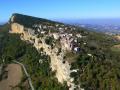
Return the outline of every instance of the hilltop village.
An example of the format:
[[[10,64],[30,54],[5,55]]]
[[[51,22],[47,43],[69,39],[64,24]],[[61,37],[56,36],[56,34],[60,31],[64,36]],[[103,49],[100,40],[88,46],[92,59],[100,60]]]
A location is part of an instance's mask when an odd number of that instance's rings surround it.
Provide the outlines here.
[[[75,34],[73,35],[74,30],[76,30],[76,28],[71,26],[72,27],[68,26],[70,27],[64,25],[56,24],[55,26],[43,25],[34,25],[33,28],[36,28],[36,31],[30,30],[28,30],[29,33],[33,35],[37,34],[38,36],[38,37],[42,35],[45,36],[50,37],[48,38],[52,38],[52,36],[54,40],[59,42],[63,48],[63,49],[72,51],[79,52],[80,50],[79,45],[78,38],[82,38],[83,36],[79,33],[80,34]],[[69,33],[67,33],[68,31],[69,29]],[[71,31],[73,32],[70,32]]]
[[[6,72],[10,73],[3,65],[9,65],[6,67],[17,65],[22,65],[22,67],[18,68],[20,71],[20,77],[17,76],[19,79],[16,84],[12,83],[18,88],[22,88],[26,90],[33,90],[110,90],[114,89],[119,90],[119,76],[120,78],[119,68],[120,48],[119,50],[120,42],[116,37],[97,32],[89,31],[81,27],[74,26],[61,23],[45,19],[19,14],[13,14],[8,23],[0,28],[2,30],[0,33],[0,55],[1,53],[0,59],[1,63],[0,74],[0,78],[4,83],[4,78],[8,77]],[[22,72],[28,72],[23,77],[21,81]],[[26,85],[27,80],[30,82]],[[13,67],[12,71],[16,71]],[[13,81],[10,78],[9,81]],[[7,87],[12,88],[10,87],[6,85]],[[2,86],[1,81],[0,84]],[[15,80],[17,79],[12,79]]]
[[[82,36],[80,33],[76,32],[76,27],[70,25],[66,25],[57,23],[52,24],[48,22],[43,22],[39,24],[34,23],[33,25],[29,27],[25,27],[25,26],[18,23],[19,22],[15,22],[16,20],[16,16],[13,16],[11,19],[10,24],[11,22],[11,29],[10,33],[19,33],[22,40],[29,42],[40,52],[44,54],[49,55],[51,59],[51,67],[52,71],[56,71],[56,76],[59,82],[62,83],[65,81],[66,81],[69,88],[69,90],[74,90],[75,88],[79,88],[80,90],[80,85],[78,84],[77,86],[74,82],[74,78],[70,76],[71,72],[73,72],[77,73],[78,69],[78,68],[72,70],[70,69],[71,67],[70,62],[72,61],[68,60],[69,61],[65,60],[69,57],[66,57],[66,54],[71,52],[75,54],[80,52],[80,42],[79,44],[78,39],[83,38],[85,38],[85,36]],[[39,59],[39,63],[42,63],[41,59],[40,61]],[[84,44],[86,44],[85,42]]]
[[[81,33],[76,32],[77,28],[77,27],[69,25],[65,25],[60,23],[61,24],[57,23],[52,24],[48,22],[42,22],[44,23],[37,24],[33,24],[31,28],[24,28],[26,32],[27,32],[31,35],[36,36],[39,38],[39,37],[43,37],[45,36],[47,38],[52,38],[54,43],[56,41],[62,46],[62,47],[64,50],[73,51],[71,52],[76,52],[76,53],[80,51],[80,42],[79,44],[78,39],[83,38],[87,37],[86,36],[82,36]],[[53,46],[55,44],[53,43],[52,43]],[[11,21],[12,23],[12,18]],[[86,44],[85,42],[84,44]]]

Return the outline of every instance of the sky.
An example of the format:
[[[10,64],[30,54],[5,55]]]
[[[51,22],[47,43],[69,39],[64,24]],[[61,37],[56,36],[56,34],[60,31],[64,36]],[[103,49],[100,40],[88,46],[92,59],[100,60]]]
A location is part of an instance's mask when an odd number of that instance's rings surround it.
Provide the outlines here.
[[[99,18],[120,18],[120,0],[0,0],[0,22],[3,22],[8,20],[12,14],[13,13],[19,13],[42,18],[53,19],[82,19]]]

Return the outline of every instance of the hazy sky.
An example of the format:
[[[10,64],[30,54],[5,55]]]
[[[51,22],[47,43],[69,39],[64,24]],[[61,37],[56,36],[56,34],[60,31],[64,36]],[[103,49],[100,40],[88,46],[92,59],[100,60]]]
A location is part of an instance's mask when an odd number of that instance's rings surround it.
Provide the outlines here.
[[[92,18],[120,18],[120,0],[0,0],[0,21],[6,21],[8,20],[12,13],[20,13],[43,18],[68,18],[66,19],[73,18]]]

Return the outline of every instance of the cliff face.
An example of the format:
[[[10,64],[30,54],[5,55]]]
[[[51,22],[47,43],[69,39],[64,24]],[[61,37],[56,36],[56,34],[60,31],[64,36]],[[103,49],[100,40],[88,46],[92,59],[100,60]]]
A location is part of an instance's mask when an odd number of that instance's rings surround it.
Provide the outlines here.
[[[55,71],[56,73],[56,77],[60,83],[64,83],[64,81],[68,83],[66,84],[70,87],[69,90],[74,90],[74,88],[78,87],[80,90],[80,87],[74,84],[74,78],[70,77],[70,73],[72,72],[70,69],[71,65],[67,61],[66,62],[64,58],[65,52],[66,52],[64,48],[60,47],[61,49],[60,53],[59,50],[59,48],[58,47],[54,45],[50,45],[46,44],[46,41],[45,41],[47,37],[50,37],[52,33],[47,34],[42,33],[43,31],[43,28],[40,28],[43,25],[39,24],[39,25],[39,29],[36,30],[38,31],[40,33],[36,33],[36,31],[35,29],[26,27],[27,26],[22,25],[17,22],[14,22],[15,17],[12,16],[11,21],[10,19],[11,23],[11,31],[12,29],[11,33],[16,33],[20,34],[22,40],[27,41],[28,41],[33,44],[36,49],[40,52],[41,52],[40,49],[43,48],[43,52],[44,52],[48,55],[49,55],[51,59],[51,63],[50,63],[52,71]],[[34,26],[37,25],[38,25],[38,24],[34,24]],[[42,35],[41,37],[38,35]],[[42,34],[40,34],[41,32]],[[45,29],[45,26],[44,27]],[[58,53],[60,54],[57,54]]]
[[[24,26],[21,25],[16,23],[12,23],[14,24],[11,24],[11,28],[13,33],[20,33],[24,32]]]

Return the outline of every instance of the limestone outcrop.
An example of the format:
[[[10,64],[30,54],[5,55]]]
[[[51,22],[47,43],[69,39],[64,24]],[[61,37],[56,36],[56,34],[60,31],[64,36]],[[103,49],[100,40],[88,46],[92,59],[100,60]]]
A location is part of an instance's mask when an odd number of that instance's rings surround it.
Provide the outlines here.
[[[25,27],[25,26],[18,23],[14,22],[14,18],[12,18],[11,27],[11,33],[15,33],[20,34],[21,39],[25,41],[28,41],[33,44],[33,45],[40,53],[40,49],[43,48],[43,52],[44,52],[48,55],[49,55],[51,59],[51,63],[50,63],[52,71],[55,71],[56,73],[56,77],[60,83],[62,83],[66,82],[69,88],[69,90],[74,90],[74,88],[78,87],[80,90],[79,86],[74,84],[74,78],[72,77],[70,77],[70,75],[72,71],[71,69],[70,71],[71,66],[70,63],[65,60],[64,59],[65,52],[66,52],[63,46],[61,48],[60,46],[61,50],[58,55],[58,50],[59,52],[58,48],[59,49],[58,47],[54,45],[50,45],[46,44],[46,40],[45,42],[46,37],[52,36],[51,35],[51,33],[45,34],[36,33],[36,31],[43,31],[42,28],[40,28],[36,30],[35,30],[32,28]],[[58,37],[54,39],[56,39],[60,38],[57,36],[55,37]],[[38,26],[40,26],[39,24]]]

